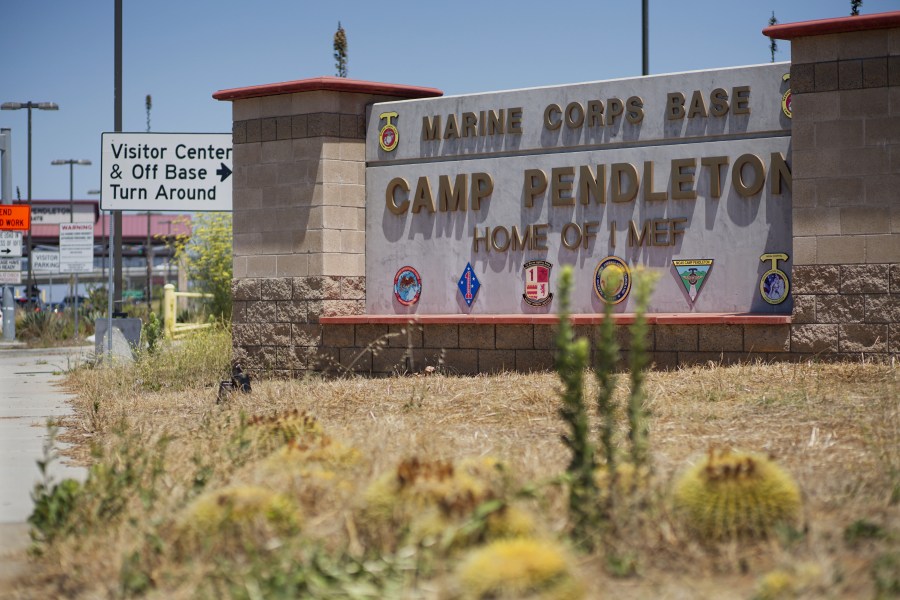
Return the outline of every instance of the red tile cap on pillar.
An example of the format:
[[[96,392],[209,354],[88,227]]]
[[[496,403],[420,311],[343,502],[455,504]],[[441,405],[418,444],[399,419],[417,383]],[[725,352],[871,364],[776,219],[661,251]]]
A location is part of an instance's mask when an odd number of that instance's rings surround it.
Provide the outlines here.
[[[765,28],[761,31],[766,37],[785,40],[820,35],[892,28],[900,26],[900,11],[891,12],[798,22],[774,25]]]
[[[353,93],[360,93],[396,97],[406,99],[426,98],[443,96],[443,91],[434,88],[366,81],[329,76],[320,77],[284,82],[220,90],[211,95],[216,100],[233,100],[315,91],[331,91]]]

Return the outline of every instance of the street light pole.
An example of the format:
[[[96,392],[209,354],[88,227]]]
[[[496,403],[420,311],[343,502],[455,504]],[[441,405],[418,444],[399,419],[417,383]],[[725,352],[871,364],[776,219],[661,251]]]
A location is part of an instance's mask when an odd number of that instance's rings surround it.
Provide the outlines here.
[[[70,197],[69,201],[70,207],[70,223],[74,223],[74,165],[81,165],[87,166],[92,164],[90,160],[86,159],[58,159],[52,161],[50,165],[68,165],[70,173]],[[74,273],[74,291],[73,295],[74,301],[74,336],[76,340],[79,335],[79,331],[78,274]]]
[[[101,219],[103,231],[102,238],[103,242],[101,256],[101,276],[104,281],[106,278],[106,268],[109,249],[109,246],[106,233],[107,229],[106,222],[107,216],[101,209]],[[101,195],[101,190],[97,189],[88,190],[87,194],[92,195]]]
[[[27,197],[29,209],[31,211],[32,199],[32,113],[32,109],[36,108],[40,110],[59,110],[58,104],[51,102],[37,102],[29,101],[27,102],[7,102],[0,105],[0,110],[12,110],[27,109],[28,116],[27,121],[27,151],[28,155],[27,164]],[[28,253],[28,261],[27,259],[29,288],[26,296],[31,297],[30,293],[35,286],[35,282],[33,274],[32,257],[32,235],[30,227],[27,233],[27,240],[26,244]]]

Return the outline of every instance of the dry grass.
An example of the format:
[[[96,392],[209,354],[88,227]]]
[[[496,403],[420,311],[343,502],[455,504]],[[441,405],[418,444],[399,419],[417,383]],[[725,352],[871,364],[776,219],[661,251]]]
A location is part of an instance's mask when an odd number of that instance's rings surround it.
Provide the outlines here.
[[[260,568],[258,552],[187,560],[175,550],[175,524],[198,493],[236,485],[269,485],[292,493],[301,509],[303,540],[296,557],[314,543],[348,558],[371,558],[377,547],[403,546],[400,539],[368,539],[361,503],[368,485],[407,457],[452,461],[471,456],[494,456],[506,463],[517,485],[535,492],[523,505],[537,515],[546,536],[565,539],[565,497],[558,480],[569,458],[560,438],[565,428],[557,415],[559,382],[555,374],[450,377],[442,375],[365,379],[254,382],[252,395],[236,395],[223,406],[215,405],[217,370],[197,369],[188,385],[146,392],[146,382],[132,372],[101,369],[74,373],[68,382],[78,396],[69,434],[82,450],[79,459],[109,466],[137,463],[123,448],[142,448],[141,456],[158,457],[162,469],[135,469],[137,481],[123,488],[125,509],[109,518],[100,518],[97,496],[76,510],[84,525],[77,533],[47,548],[36,577],[22,583],[19,596],[117,597],[142,588],[140,577],[150,578],[149,597],[254,596],[255,574],[277,570],[290,541],[272,540],[271,561]],[[666,598],[871,598],[876,592],[872,569],[887,562],[887,577],[900,578],[900,410],[897,372],[890,364],[782,364],[692,368],[647,375],[653,475],[651,486],[627,507],[620,506],[600,549],[576,564],[591,597]],[[764,541],[705,544],[690,537],[671,516],[667,495],[673,476],[691,459],[713,445],[725,445],[772,454],[796,478],[804,495],[804,527]],[[310,460],[315,469],[290,477],[252,443],[245,424],[248,417],[279,415],[296,409],[314,416],[330,441],[359,450],[356,461]],[[420,554],[411,568],[402,549],[384,560],[396,569],[396,589],[387,585],[367,597],[454,597],[452,572],[460,557],[449,553],[424,566]],[[790,595],[774,595],[759,582],[778,568],[768,580],[785,583]],[[619,406],[626,402],[625,378],[620,378]],[[862,519],[876,528],[859,527]]]

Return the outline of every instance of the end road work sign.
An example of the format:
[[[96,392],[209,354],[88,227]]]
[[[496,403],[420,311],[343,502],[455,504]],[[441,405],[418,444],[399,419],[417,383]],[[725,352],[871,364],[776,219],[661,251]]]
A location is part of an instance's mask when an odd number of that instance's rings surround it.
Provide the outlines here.
[[[232,211],[232,135],[203,133],[103,133],[101,159],[101,209],[106,210],[147,211]]]

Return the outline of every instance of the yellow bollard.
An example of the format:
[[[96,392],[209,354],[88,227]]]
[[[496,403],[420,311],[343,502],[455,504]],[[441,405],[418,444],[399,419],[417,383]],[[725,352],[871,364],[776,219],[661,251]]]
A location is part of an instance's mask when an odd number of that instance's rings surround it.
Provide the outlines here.
[[[169,339],[173,339],[176,320],[176,300],[175,287],[172,283],[164,285],[163,312],[163,319],[165,336]]]

